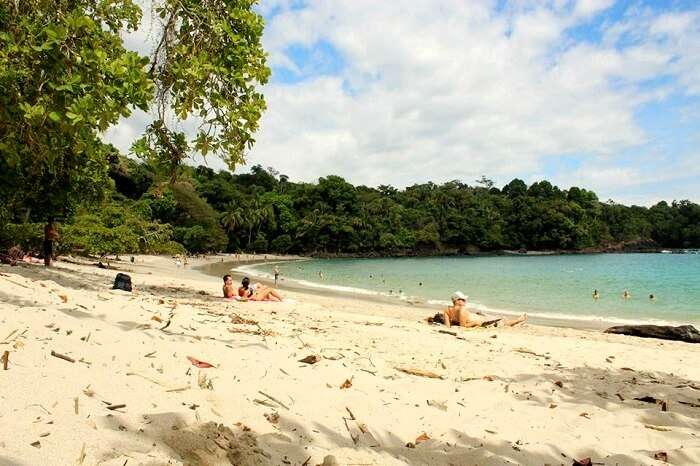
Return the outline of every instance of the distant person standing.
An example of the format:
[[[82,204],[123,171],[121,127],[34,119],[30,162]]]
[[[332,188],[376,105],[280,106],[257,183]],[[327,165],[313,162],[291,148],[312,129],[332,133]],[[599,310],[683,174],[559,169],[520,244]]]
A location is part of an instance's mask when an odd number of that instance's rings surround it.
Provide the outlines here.
[[[600,297],[599,291],[596,289],[595,289],[592,296],[594,300],[598,300]]]
[[[44,262],[45,266],[47,267],[51,266],[51,262],[53,258],[53,242],[59,238],[59,235],[53,217],[49,217],[44,229],[44,240],[43,244]]]
[[[279,268],[280,267],[276,266],[274,268],[274,279],[275,287],[277,287],[280,273]]]

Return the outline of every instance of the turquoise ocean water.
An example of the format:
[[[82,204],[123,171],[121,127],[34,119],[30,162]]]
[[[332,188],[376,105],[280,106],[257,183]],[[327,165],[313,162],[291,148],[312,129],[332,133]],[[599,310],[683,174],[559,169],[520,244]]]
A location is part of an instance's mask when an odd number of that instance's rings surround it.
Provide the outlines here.
[[[700,324],[700,254],[595,254],[589,255],[460,257],[360,259],[318,259],[278,263],[283,278],[308,286],[371,295],[382,295],[434,304],[446,303],[453,292],[459,290],[468,295],[471,305],[476,308],[516,314],[526,312],[534,316],[573,319],[585,321],[671,323],[685,323]],[[265,264],[248,267],[251,274],[270,277],[273,265]],[[633,295],[628,301],[621,298],[625,288]],[[600,300],[592,300],[593,289],[599,289]],[[656,300],[650,301],[649,294],[655,294]]]

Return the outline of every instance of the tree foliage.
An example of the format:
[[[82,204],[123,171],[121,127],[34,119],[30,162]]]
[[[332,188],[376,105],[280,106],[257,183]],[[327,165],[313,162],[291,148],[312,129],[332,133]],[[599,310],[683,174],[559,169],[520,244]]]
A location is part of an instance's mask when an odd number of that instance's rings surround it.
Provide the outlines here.
[[[152,0],[152,7],[162,26],[159,40],[151,60],[149,75],[158,87],[153,107],[158,118],[147,128],[145,135],[133,144],[132,150],[138,156],[164,168],[168,173],[171,183],[175,183],[181,163],[193,152],[204,155],[213,154],[222,158],[232,168],[244,161],[245,151],[252,147],[259,120],[265,108],[265,101],[257,86],[265,84],[270,74],[261,42],[264,21],[252,8],[256,1],[246,0]],[[196,123],[197,127],[194,135],[190,138],[181,130],[176,130],[168,126],[171,119],[180,122]]]
[[[144,68],[148,61],[137,54],[124,49],[120,35],[122,30],[135,30],[140,18],[140,9],[130,0],[103,1],[99,0],[25,0],[0,2],[0,199],[10,210],[24,212],[26,218],[44,218],[48,215],[65,215],[78,203],[101,198],[109,185],[107,157],[108,149],[101,143],[98,133],[105,130],[123,116],[129,116],[132,107],[146,108],[152,96],[153,86]]]

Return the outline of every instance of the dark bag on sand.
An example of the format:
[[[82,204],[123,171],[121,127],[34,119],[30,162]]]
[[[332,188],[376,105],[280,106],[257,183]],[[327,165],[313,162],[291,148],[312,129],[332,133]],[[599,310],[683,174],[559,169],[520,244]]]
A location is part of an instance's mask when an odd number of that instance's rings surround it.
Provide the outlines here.
[[[434,317],[432,317],[431,323],[443,324],[444,325],[445,324],[444,319],[444,314],[442,313],[436,313]]]
[[[130,292],[132,291],[132,287],[131,278],[128,274],[118,273],[116,276],[113,287],[113,289],[119,289]]]

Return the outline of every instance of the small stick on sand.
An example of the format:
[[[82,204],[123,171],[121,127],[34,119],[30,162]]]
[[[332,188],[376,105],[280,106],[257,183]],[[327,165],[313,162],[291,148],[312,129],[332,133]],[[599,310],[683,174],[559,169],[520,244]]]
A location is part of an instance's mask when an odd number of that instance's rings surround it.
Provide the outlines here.
[[[77,416],[79,413],[79,399],[80,398],[76,397],[74,399],[74,411]]]
[[[82,465],[84,461],[86,456],[85,449],[85,443],[83,443],[80,454],[78,460],[77,460],[79,465]]]
[[[52,350],[50,354],[55,357],[72,363],[76,363],[74,359],[70,357],[56,352]]]
[[[3,366],[3,370],[7,370],[8,368],[9,355],[9,351],[4,351],[4,352],[1,358]]]
[[[396,370],[409,374],[424,377],[430,378],[443,379],[443,376],[432,372],[420,369],[408,368],[399,367],[395,367]]]
[[[128,372],[124,375],[129,376],[137,376],[142,378],[148,381],[160,386],[164,386],[163,384],[156,380],[138,373],[132,372]]]
[[[109,410],[115,410],[119,409],[127,407],[126,406],[126,404],[114,404],[106,407]]]
[[[354,414],[352,412],[348,407],[345,407],[345,408],[349,414],[351,420],[355,420],[356,418]]]
[[[283,407],[284,409],[289,410],[289,408],[283,403],[277,399],[261,391],[258,391],[258,393],[262,395],[276,403]]]
[[[21,287],[28,289],[30,289],[30,287],[21,283],[15,281],[5,277],[7,276],[3,274],[4,275],[0,275],[1,276],[6,280],[9,282]]]
[[[171,389],[166,390],[166,392],[178,392],[187,390],[191,388],[190,386],[185,386],[187,387],[183,387]]]
[[[18,330],[19,329],[15,329],[2,341],[5,342],[11,338]]]

